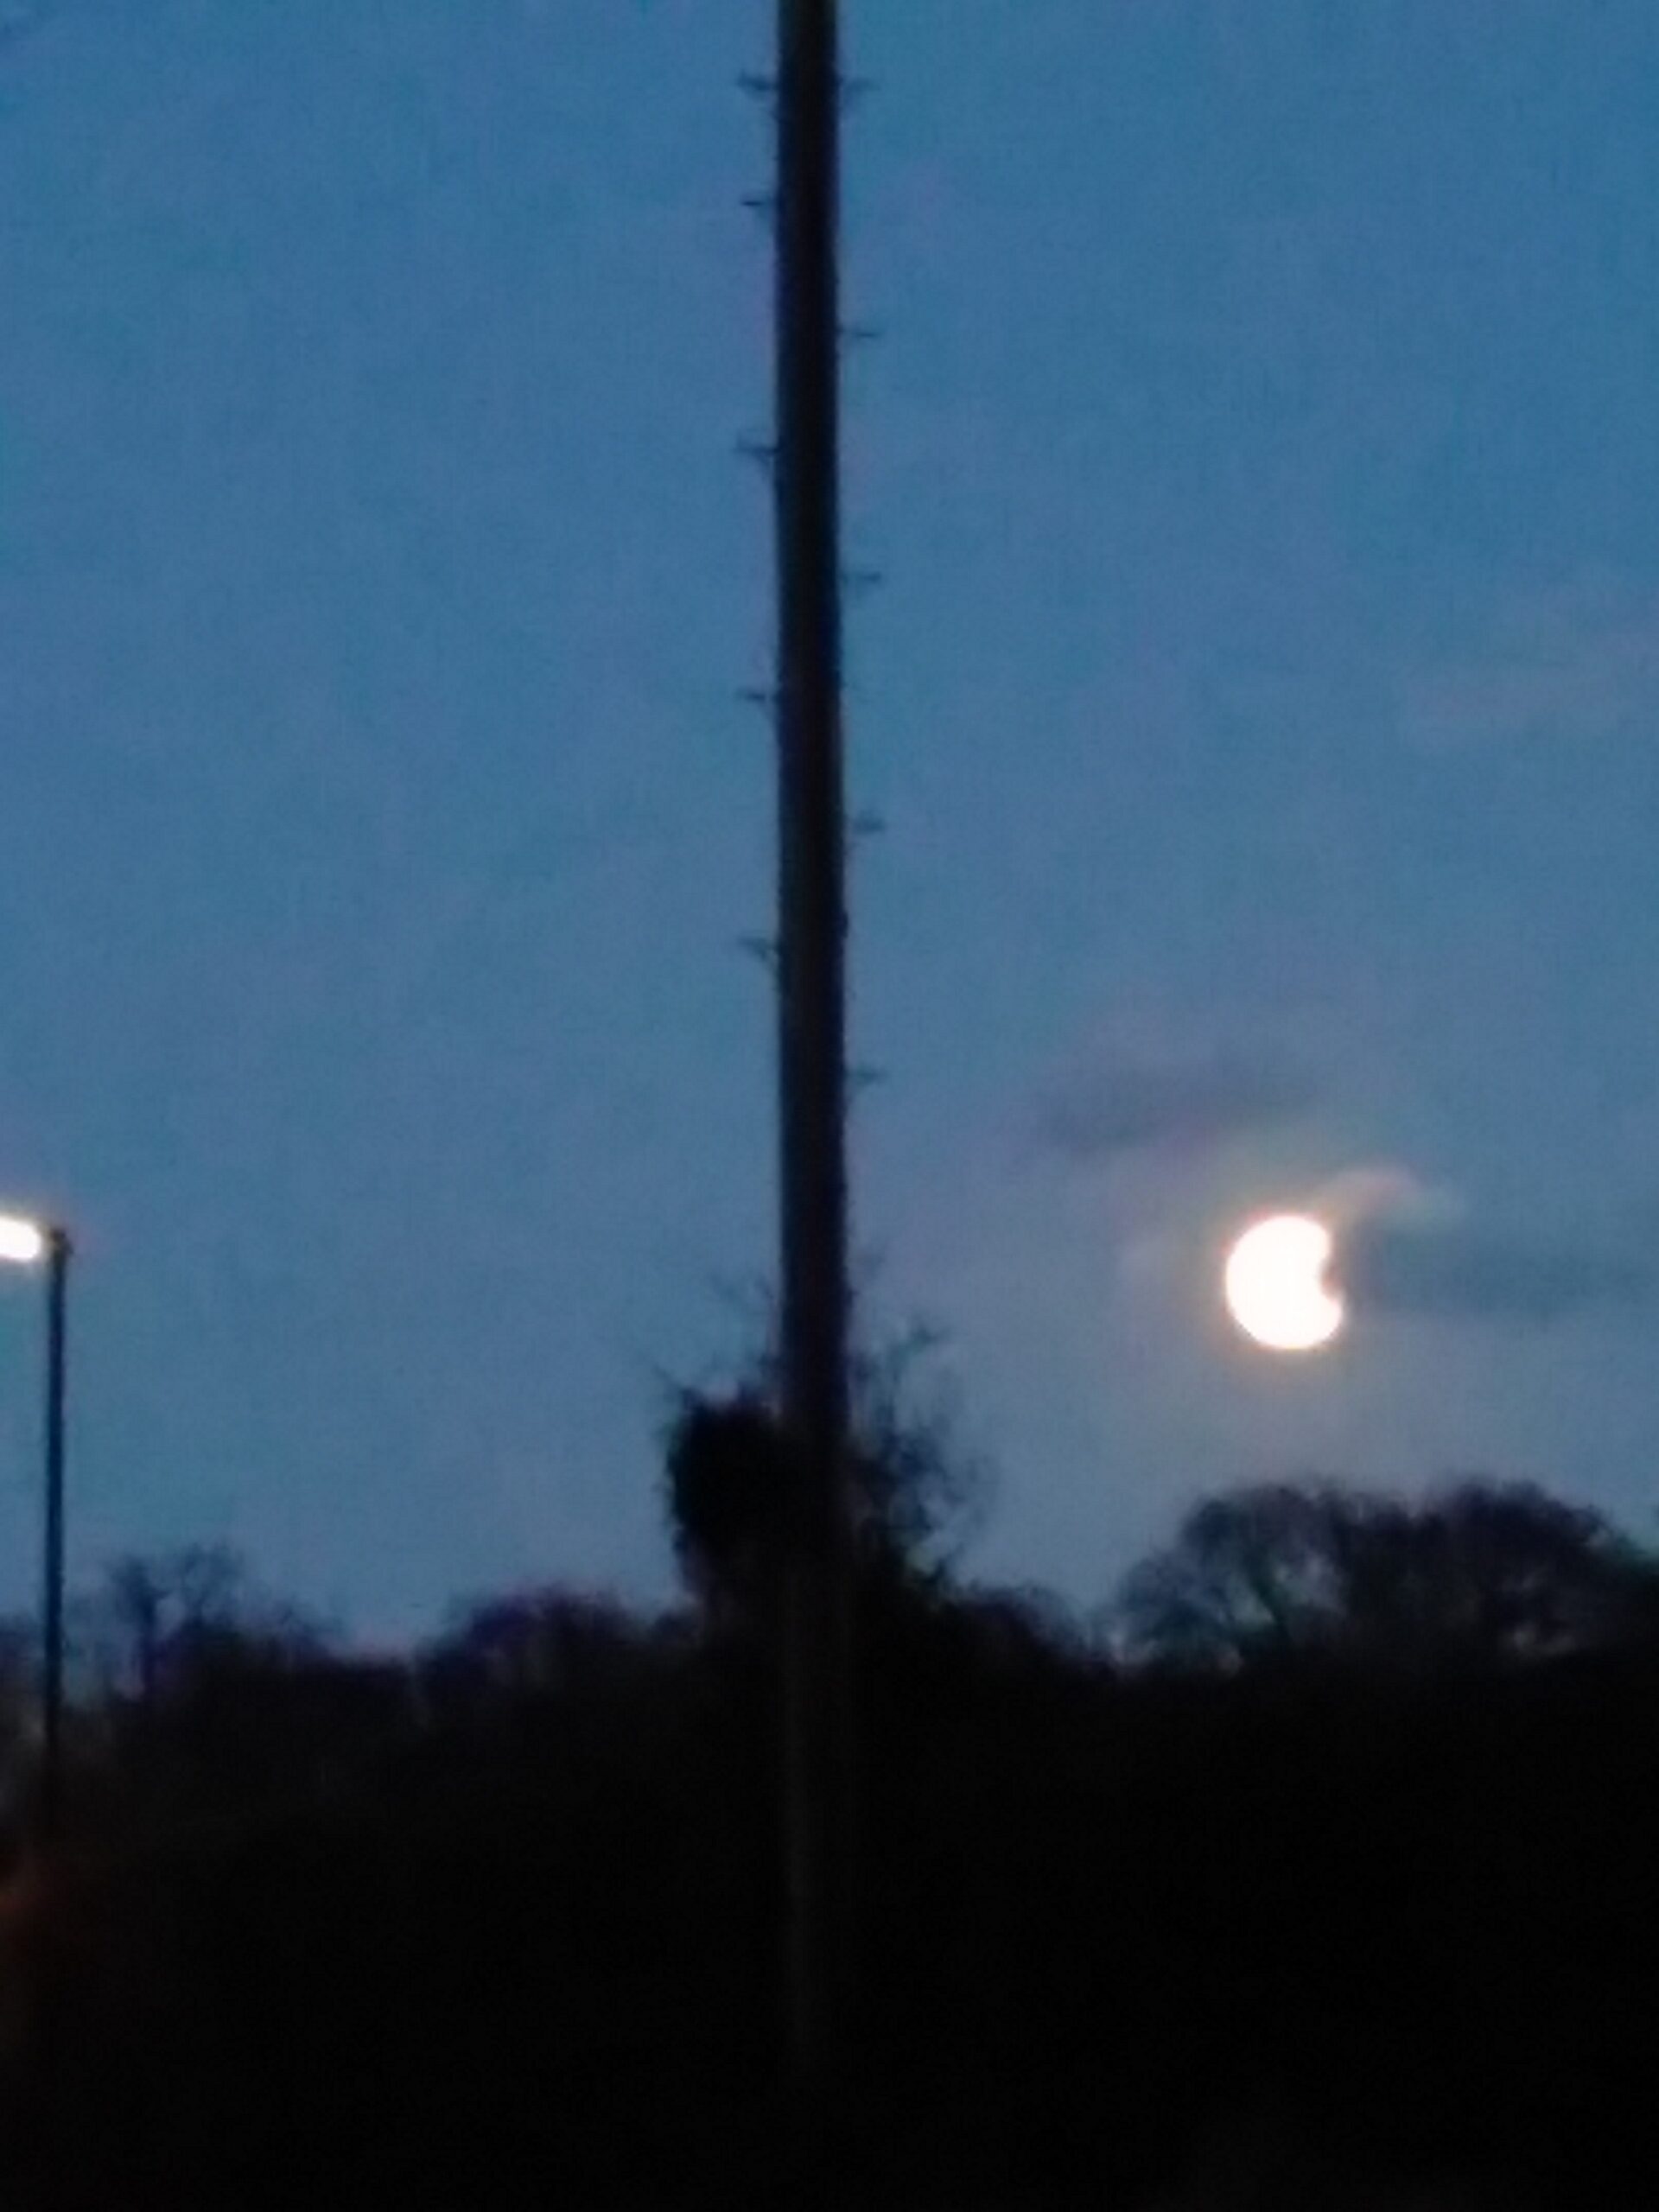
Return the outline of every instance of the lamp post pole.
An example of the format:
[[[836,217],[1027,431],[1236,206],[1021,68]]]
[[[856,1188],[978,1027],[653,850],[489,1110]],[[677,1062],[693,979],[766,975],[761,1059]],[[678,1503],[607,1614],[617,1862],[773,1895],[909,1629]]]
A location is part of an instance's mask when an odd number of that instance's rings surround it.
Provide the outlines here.
[[[57,1845],[61,1830],[65,1552],[64,1532],[67,1289],[72,1241],[60,1226],[45,1231],[47,1272],[47,1325],[43,1575],[43,1721],[40,1813],[41,1840],[48,1850]]]
[[[28,1268],[44,1265],[46,1296],[41,1747],[31,1838],[44,1860],[50,1861],[60,1840],[63,1802],[64,1541],[67,1292],[72,1241],[65,1228],[10,1212],[0,1212],[0,1262]],[[60,2061],[61,2041],[54,1916],[48,1914],[36,2001],[35,2053],[42,2202],[55,2208],[64,2201]]]

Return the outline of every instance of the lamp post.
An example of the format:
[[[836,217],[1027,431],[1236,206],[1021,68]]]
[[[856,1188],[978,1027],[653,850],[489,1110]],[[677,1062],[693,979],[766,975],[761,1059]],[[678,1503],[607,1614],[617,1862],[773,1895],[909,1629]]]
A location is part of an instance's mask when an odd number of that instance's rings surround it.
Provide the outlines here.
[[[62,1759],[64,1575],[64,1485],[67,1378],[67,1317],[68,1268],[73,1247],[67,1230],[18,1216],[0,1214],[0,1262],[23,1266],[45,1265],[47,1289],[47,1338],[45,1386],[44,1467],[42,1745],[39,1810],[41,1843],[49,1850],[59,1840],[62,1798]]]

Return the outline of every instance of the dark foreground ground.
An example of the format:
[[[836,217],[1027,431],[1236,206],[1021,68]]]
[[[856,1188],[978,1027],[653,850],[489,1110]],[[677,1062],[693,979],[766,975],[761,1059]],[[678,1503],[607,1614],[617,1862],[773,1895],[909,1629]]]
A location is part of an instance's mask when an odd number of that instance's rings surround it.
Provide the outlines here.
[[[1642,1652],[1450,1679],[1264,1675],[1207,1685],[1122,1678],[1013,1622],[918,1609],[872,1637],[864,1680],[855,2202],[865,2207],[1388,2208],[1601,2212],[1659,2204],[1659,1665]],[[41,2136],[55,2101],[65,2205],[105,2208],[460,2205],[695,2208],[786,2202],[777,2131],[773,1730],[763,1669],[738,1646],[603,1639],[552,1679],[485,1695],[465,1681],[359,1726],[349,1753],[294,1755],[280,1695],[253,1721],[236,1701],[186,1756],[153,1713],[143,1753],[81,1782],[79,1833],[54,1882],[14,1868],[0,1967],[0,2202],[41,2204]]]

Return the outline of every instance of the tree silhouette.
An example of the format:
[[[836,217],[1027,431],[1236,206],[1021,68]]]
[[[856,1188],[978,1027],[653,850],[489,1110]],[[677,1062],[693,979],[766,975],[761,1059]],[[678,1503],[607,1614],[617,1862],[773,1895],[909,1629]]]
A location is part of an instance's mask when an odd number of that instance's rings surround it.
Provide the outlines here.
[[[1659,2201],[1649,2060],[1659,2042],[1659,1782],[1649,1754],[1659,1687],[1649,1561],[1597,1518],[1523,1486],[1467,1484],[1415,1505],[1321,1485],[1276,1485],[1208,1503],[1126,1586],[1120,1637],[1148,1666],[1109,1662],[1042,1598],[966,1587],[869,1505],[858,1597],[857,1971],[847,2093],[858,2114],[859,2201],[877,2208],[1073,2206],[1212,2201],[1391,2204],[1382,2183],[1469,2173],[1515,2212]],[[223,1560],[126,1563],[95,1595],[103,1668],[77,1673],[75,1819],[61,1856],[0,1878],[0,2197],[8,2205],[428,2202],[695,2207],[779,2201],[777,1968],[781,1913],[775,1654],[761,1637],[543,1586],[484,1599],[404,1656],[357,1656],[313,1634]],[[49,2199],[28,2177],[35,1991],[57,1977],[72,2185]],[[775,1432],[766,1400],[747,1409],[756,1483],[776,1484]],[[754,1534],[714,1519],[716,1581]],[[736,1462],[728,1401],[699,1445]]]
[[[1655,1562],[1591,1509],[1565,1504],[1533,1485],[1467,1479],[1418,1504],[1330,1484],[1264,1484],[1203,1502],[1187,1516],[1173,1544],[1141,1563],[1123,1582],[1112,1621],[1127,1656],[1223,1670],[1263,1660],[1318,1656],[1389,1663],[1426,1664],[1545,1656],[1640,1636],[1655,1622],[1659,1576]]]
[[[341,1661],[320,1624],[264,1588],[238,1554],[226,1546],[194,1545],[168,1554],[118,1559],[75,1609],[77,1677],[86,1687],[71,1714],[72,1818],[77,1827],[136,1839],[199,1821],[232,1818],[330,1786],[353,1762],[366,1726],[389,1728],[391,1686],[385,1668]]]
[[[723,1398],[685,1395],[665,1440],[665,1475],[671,1537],[683,1574],[712,1623],[721,1627],[756,1618],[770,1608],[782,1570],[787,1509],[787,1461],[780,1423],[772,1405],[751,1387]]]
[[[259,1592],[245,1563],[231,1548],[221,1545],[191,1545],[166,1554],[124,1556],[110,1565],[92,1599],[79,1608],[79,1641],[101,1697],[149,1710],[156,1707],[200,1655],[207,1653],[217,1638],[260,1627],[276,1628],[282,1611]]]
[[[9,1859],[19,1841],[28,1805],[30,1770],[35,1751],[37,1694],[35,1664],[35,1638],[32,1627],[24,1622],[0,1621],[0,1859]]]
[[[935,1372],[923,1373],[940,1344],[933,1332],[918,1327],[879,1344],[856,1348],[851,1363],[851,1441],[848,1484],[855,1561],[867,1579],[927,1579],[947,1571],[976,1527],[988,1487],[987,1468],[962,1443],[953,1395]],[[664,1439],[666,1505],[671,1534],[683,1575],[711,1619],[728,1624],[762,1614],[777,1590],[786,1528],[788,1446],[779,1414],[779,1376],[775,1352],[755,1360],[749,1374],[728,1393],[680,1390]]]

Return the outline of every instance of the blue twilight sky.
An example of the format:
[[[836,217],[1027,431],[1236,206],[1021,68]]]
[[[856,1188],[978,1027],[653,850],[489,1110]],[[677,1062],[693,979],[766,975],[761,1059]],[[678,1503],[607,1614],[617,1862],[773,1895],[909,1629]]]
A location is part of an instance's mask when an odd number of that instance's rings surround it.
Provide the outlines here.
[[[1310,1466],[1411,1481],[1477,1466],[1538,1476],[1650,1527],[1659,1388],[1647,1258],[1659,1228],[1659,9],[1637,0],[849,0],[850,58],[877,81],[850,134],[850,308],[885,332],[849,364],[849,558],[886,576],[851,618],[855,795],[887,820],[857,869],[857,1054],[887,1071],[856,1116],[860,1224],[893,1314],[924,1311],[954,1333],[970,1432],[1002,1470],[978,1566],[1093,1600],[1200,1487]],[[79,1225],[73,1537],[84,1568],[118,1548],[224,1536],[296,1593],[381,1634],[434,1623],[451,1595],[538,1577],[664,1589],[652,1455],[661,1372],[697,1376],[743,1340],[729,1290],[769,1264],[772,1097],[765,978],[736,945],[768,925],[771,791],[766,730],[734,695],[766,673],[770,562],[765,486],[733,448],[767,419],[768,240],[740,200],[766,180],[766,130],[733,81],[768,55],[758,0],[18,0],[0,34],[0,1186]],[[1355,1325],[1324,1359],[1248,1357],[1216,1317],[1217,1246],[1254,1207],[1300,1200],[1351,1226]],[[0,1286],[0,1603],[33,1588],[38,1318],[26,1279]]]

